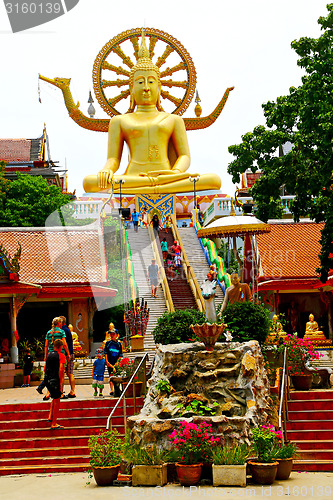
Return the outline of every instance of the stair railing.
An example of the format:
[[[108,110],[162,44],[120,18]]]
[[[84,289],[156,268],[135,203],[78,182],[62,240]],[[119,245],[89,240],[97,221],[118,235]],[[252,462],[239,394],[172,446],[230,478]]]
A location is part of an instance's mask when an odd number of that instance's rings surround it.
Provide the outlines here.
[[[175,218],[173,215],[171,226],[174,240],[177,240],[181,248],[182,256],[182,265],[184,273],[189,284],[193,295],[195,299],[199,311],[204,312],[205,310],[205,303],[202,294],[201,289],[192,266],[191,266],[186,253],[176,222]]]
[[[170,313],[174,312],[175,310],[167,279],[165,272],[164,265],[162,264],[161,251],[161,247],[157,243],[155,235],[151,226],[148,226],[148,231],[152,244],[154,257],[155,257],[157,265],[158,265],[161,279],[161,283],[166,303],[167,308]]]
[[[148,357],[148,353],[145,353],[138,364],[138,365],[131,376],[125,388],[122,392],[111,412],[107,420],[106,426],[106,430],[112,429],[112,418],[115,411],[118,407],[121,401],[123,400],[123,404],[124,424],[125,432],[126,434],[127,427],[126,404],[125,392],[132,382],[133,386],[134,410],[135,415],[136,413],[136,401],[135,380],[136,376],[140,369],[142,365],[145,366],[145,362]],[[144,388],[146,388],[146,370],[144,370]],[[138,358],[134,358],[134,360]]]
[[[287,350],[285,347],[284,351],[283,362],[283,368],[280,389],[279,393],[280,395],[280,399],[279,412],[278,417],[279,427],[282,431],[282,438],[283,442],[288,442],[287,434],[286,423],[289,419],[288,410],[289,388],[289,379],[287,371]]]

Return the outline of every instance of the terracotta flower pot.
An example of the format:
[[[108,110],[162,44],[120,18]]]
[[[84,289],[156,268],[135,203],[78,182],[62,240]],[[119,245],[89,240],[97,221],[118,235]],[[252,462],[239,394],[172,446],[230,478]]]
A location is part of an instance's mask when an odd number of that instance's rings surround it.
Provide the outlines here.
[[[278,465],[277,461],[270,463],[262,463],[260,462],[248,461],[250,468],[252,477],[255,482],[259,484],[268,484],[268,485],[273,483],[276,477]]]
[[[196,485],[200,481],[201,475],[202,463],[189,465],[185,464],[181,464],[177,462],[176,464],[176,468],[178,479],[181,485],[186,486],[191,486]]]
[[[311,374],[308,374],[304,375],[291,375],[292,384],[293,384],[295,390],[304,391],[309,390],[312,384],[313,375]]]
[[[140,380],[139,382],[135,382],[135,396],[138,397],[141,395],[142,386],[142,382]],[[125,395],[125,397],[133,397],[133,384],[131,383],[127,389]]]
[[[288,479],[292,470],[293,464],[293,458],[289,458],[285,459],[277,459],[278,463],[278,468],[277,470],[276,479],[283,480],[284,480]]]
[[[118,473],[120,468],[120,464],[119,464],[115,466],[105,467],[94,467],[92,468],[95,481],[98,486],[108,486],[112,485],[113,481],[117,479]]]

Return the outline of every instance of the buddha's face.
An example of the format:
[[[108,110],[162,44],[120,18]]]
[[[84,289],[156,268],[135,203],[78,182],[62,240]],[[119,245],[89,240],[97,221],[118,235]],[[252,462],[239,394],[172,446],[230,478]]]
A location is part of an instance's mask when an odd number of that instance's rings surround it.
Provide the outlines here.
[[[134,80],[133,87],[131,90],[135,101],[137,105],[156,105],[159,96],[160,90],[157,75],[155,71],[151,70],[140,70],[134,73]]]
[[[232,285],[236,285],[240,283],[240,280],[238,274],[234,273],[235,274],[231,274],[231,281]]]
[[[313,322],[314,320],[314,315],[312,314],[310,314],[309,317],[310,322]]]
[[[272,321],[273,320],[275,322],[279,321],[278,320],[278,316],[277,315],[273,315]]]

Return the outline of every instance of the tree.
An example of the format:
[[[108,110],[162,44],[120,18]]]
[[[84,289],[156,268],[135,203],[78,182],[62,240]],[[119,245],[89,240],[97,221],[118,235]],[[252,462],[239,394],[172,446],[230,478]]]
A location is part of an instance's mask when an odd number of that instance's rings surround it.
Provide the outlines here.
[[[280,186],[284,186],[287,192],[296,196],[290,207],[296,222],[302,216],[308,216],[316,222],[325,222],[321,235],[320,267],[318,270],[324,283],[327,279],[329,270],[333,268],[333,192],[332,180],[333,160],[332,151],[333,141],[333,3],[327,5],[328,13],[327,17],[320,17],[318,22],[323,32],[318,39],[303,37],[297,41],[293,41],[291,46],[299,56],[297,64],[306,71],[300,86],[290,88],[287,96],[278,97],[275,102],[269,102],[263,105],[266,126],[258,126],[243,136],[241,144],[230,146],[229,151],[237,158],[228,165],[228,171],[232,176],[234,182],[239,182],[240,174],[250,169],[254,172],[260,168],[262,175],[250,191],[258,208],[257,216],[264,221],[272,217],[279,217],[281,213],[280,201]],[[292,144],[291,150],[283,156],[277,156],[277,149],[288,142]]]
[[[71,209],[63,206],[69,203],[71,199],[70,195],[63,194],[60,188],[54,185],[49,185],[43,177],[39,176],[38,177],[17,173],[17,179],[10,181],[5,178],[5,163],[1,161],[0,168],[0,227],[43,227],[47,218],[56,211],[57,216],[53,218],[59,221],[54,220],[54,225],[64,224],[69,225],[76,222],[71,213]],[[63,207],[60,214],[60,207]]]

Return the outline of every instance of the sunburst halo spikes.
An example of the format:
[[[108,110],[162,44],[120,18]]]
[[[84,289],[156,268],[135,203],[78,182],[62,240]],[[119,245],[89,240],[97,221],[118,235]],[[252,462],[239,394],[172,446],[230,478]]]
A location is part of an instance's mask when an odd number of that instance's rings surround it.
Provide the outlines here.
[[[237,236],[245,236],[246,234],[253,235],[265,233],[272,231],[270,225],[263,222],[253,216],[238,216],[234,216],[222,217],[214,221],[198,231],[197,234],[199,238],[208,237],[223,238]]]

